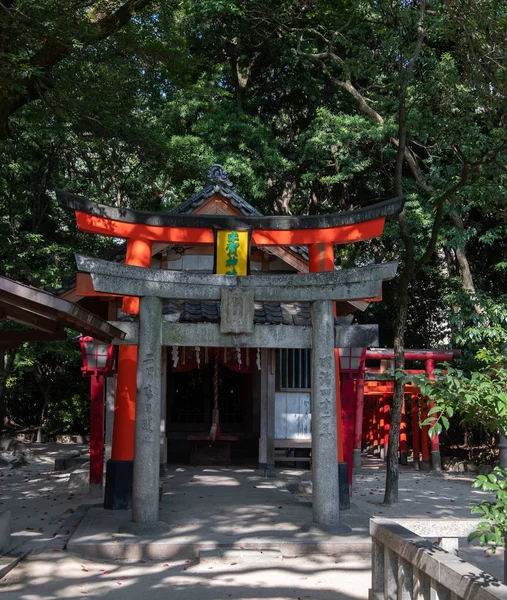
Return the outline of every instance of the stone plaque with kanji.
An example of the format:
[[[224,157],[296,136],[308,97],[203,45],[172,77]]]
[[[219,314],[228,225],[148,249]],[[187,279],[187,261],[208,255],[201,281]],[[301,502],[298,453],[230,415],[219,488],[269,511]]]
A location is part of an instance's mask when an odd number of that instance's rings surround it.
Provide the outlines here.
[[[255,308],[253,291],[241,289],[233,289],[221,288],[221,318],[220,329],[221,333],[252,333],[254,328],[254,316]]]

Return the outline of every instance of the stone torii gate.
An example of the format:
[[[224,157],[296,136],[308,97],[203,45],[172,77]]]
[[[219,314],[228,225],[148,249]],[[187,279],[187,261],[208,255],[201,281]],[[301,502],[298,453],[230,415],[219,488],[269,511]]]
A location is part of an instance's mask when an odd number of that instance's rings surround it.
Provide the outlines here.
[[[219,247],[218,236],[231,233],[248,232],[250,248],[269,254],[282,251],[283,255],[307,247],[309,271],[314,272],[334,271],[334,245],[368,240],[381,235],[386,220],[402,211],[403,198],[394,198],[349,211],[320,215],[288,216],[262,216],[235,191],[226,171],[221,165],[213,165],[204,173],[203,188],[182,204],[184,211],[158,212],[139,211],[99,204],[61,190],[57,190],[58,201],[63,206],[74,209],[78,227],[85,232],[126,239],[126,264],[147,268],[152,266],[152,255],[156,246],[162,244],[196,247],[209,246]],[[130,493],[126,493],[125,482],[131,480],[134,450],[134,417],[132,409],[135,403],[136,391],[137,345],[121,345],[118,356],[115,414],[111,459],[108,463],[106,474],[106,495],[108,508],[126,507]],[[340,442],[338,449],[339,462],[345,462],[345,445],[351,449],[352,441],[350,427],[346,436],[343,429],[344,418],[350,421],[351,415],[344,411],[340,398],[340,355],[337,347],[334,352],[337,386],[336,399],[339,418]],[[272,418],[261,411],[259,462],[269,469],[275,466],[272,430]],[[234,212],[225,214],[201,212],[189,214],[191,207],[214,200],[230,204]],[[138,314],[140,299],[136,296],[123,296],[122,307],[123,313]],[[83,296],[89,295],[90,278],[85,274],[78,274],[77,287]],[[274,392],[272,377],[266,377],[266,397]],[[373,295],[361,297],[362,303],[381,299]],[[187,339],[191,331],[189,323],[181,333],[181,337]],[[351,311],[344,301],[336,310]],[[93,295],[106,295],[94,290]],[[263,350],[265,359],[270,350]],[[349,470],[353,466],[348,456]],[[223,258],[223,252],[214,255]],[[113,492],[109,498],[108,489]]]
[[[335,348],[372,346],[378,344],[378,325],[335,326],[334,302],[377,297],[381,291],[382,281],[395,277],[397,262],[352,269],[293,275],[272,275],[238,276],[185,273],[124,265],[77,255],[78,270],[90,273],[95,291],[140,298],[139,323],[113,323],[127,333],[125,339],[116,343],[138,344],[137,383],[132,519],[122,530],[141,535],[158,535],[169,527],[159,520],[159,437],[161,349],[163,345],[215,347],[312,348],[311,394],[312,410],[313,523],[330,532],[340,532],[338,461],[337,450]],[[254,324],[253,317],[256,302],[311,302],[312,327],[294,327]],[[162,298],[221,301],[221,323],[202,323],[192,324],[167,322],[162,315]]]

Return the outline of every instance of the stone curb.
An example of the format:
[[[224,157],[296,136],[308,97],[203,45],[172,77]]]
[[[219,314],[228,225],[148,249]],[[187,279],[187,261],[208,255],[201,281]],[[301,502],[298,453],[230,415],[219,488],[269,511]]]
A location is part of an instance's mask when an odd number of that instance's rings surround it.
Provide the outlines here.
[[[7,550],[0,558],[0,578],[2,578],[18,565],[19,562],[31,554],[37,554],[48,550],[52,550],[56,552],[62,552],[66,550],[67,544],[82,520],[92,505],[88,504],[81,505],[74,511],[69,516],[61,525],[55,536],[20,543],[7,549]]]

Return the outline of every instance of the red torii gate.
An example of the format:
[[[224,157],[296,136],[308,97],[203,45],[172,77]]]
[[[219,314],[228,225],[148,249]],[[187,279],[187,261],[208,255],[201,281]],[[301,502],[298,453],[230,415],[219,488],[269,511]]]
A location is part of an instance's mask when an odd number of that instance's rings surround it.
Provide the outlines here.
[[[394,394],[394,382],[384,379],[364,381],[364,372],[358,378],[354,443],[354,455],[360,457],[363,437],[363,426],[364,396],[374,397],[377,401],[376,406],[371,403],[367,408],[368,412],[366,426],[370,430],[366,432],[366,440],[372,442],[372,445],[387,449],[389,429],[389,405],[386,398]],[[430,445],[428,433],[428,426],[423,426],[419,436],[419,422],[418,405],[419,387],[412,385],[405,385],[404,394],[412,393],[412,422],[414,467],[419,467],[423,470],[428,470],[430,466]],[[405,351],[404,356],[406,361],[424,361],[426,370],[407,370],[408,374],[420,374],[425,373],[430,379],[434,379],[434,367],[435,361],[451,361],[459,355],[459,350],[448,350],[414,349]],[[394,356],[394,349],[372,349],[366,351],[366,360],[392,360]],[[434,435],[431,439],[431,465],[433,469],[439,471],[441,467],[438,435]],[[401,462],[406,462],[407,444],[406,421],[406,415],[402,414],[402,422],[400,430],[400,448]],[[428,406],[423,398],[421,404],[421,422],[427,418]],[[373,369],[366,368],[366,373],[376,373]],[[421,452],[421,463],[419,463],[419,456]],[[360,385],[361,379],[364,383]]]
[[[127,240],[126,264],[143,267],[151,267],[152,244],[156,242],[198,245],[214,243],[214,229],[251,229],[251,245],[256,246],[308,246],[311,272],[322,272],[334,269],[334,244],[346,244],[375,238],[382,234],[386,219],[399,213],[403,205],[403,198],[395,198],[353,211],[329,214],[297,217],[277,216],[273,217],[255,216],[250,217],[222,215],[187,215],[129,210],[95,203],[79,196],[62,191],[57,191],[57,197],[61,205],[74,209],[78,227],[84,231]],[[129,461],[133,460],[137,357],[137,346],[124,345],[119,348],[112,454],[112,460]],[[123,312],[138,314],[140,299],[125,297],[123,301]],[[336,349],[335,359],[337,373],[336,386],[337,415],[341,414],[340,396],[339,355]],[[339,462],[344,460],[343,438],[341,428],[341,419],[337,419],[339,445],[338,450]],[[219,185],[214,189],[218,195],[221,189]]]

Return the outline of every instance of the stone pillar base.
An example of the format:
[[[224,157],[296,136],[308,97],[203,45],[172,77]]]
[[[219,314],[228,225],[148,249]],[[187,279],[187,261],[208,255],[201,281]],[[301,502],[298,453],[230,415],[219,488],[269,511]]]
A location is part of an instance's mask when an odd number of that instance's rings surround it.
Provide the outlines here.
[[[361,467],[361,450],[359,449],[354,449],[353,452],[353,470],[355,471],[360,469]]]
[[[104,499],[104,508],[110,510],[126,510],[132,507],[133,464],[133,461],[119,460],[111,460],[106,463],[106,479]]]
[[[420,465],[419,470],[423,472],[429,472],[430,468],[430,464],[429,461],[423,460],[421,462],[420,460]]]
[[[130,522],[120,526],[119,533],[125,533],[135,535],[141,537],[154,537],[162,535],[170,531],[169,525],[162,521],[155,521],[157,522],[139,523]]]
[[[89,494],[91,498],[98,498],[102,499],[104,488],[103,490],[103,485],[99,483],[90,483],[89,488]]]
[[[273,478],[276,477],[275,465],[273,464],[268,464],[264,465],[264,476],[269,478]]]
[[[431,470],[438,473],[441,473],[442,469],[441,460],[441,456],[440,451],[430,451]]]
[[[342,524],[328,525],[324,525],[313,522],[312,523],[308,523],[302,526],[302,531],[313,535],[344,535],[348,534],[353,530],[349,526]]]
[[[414,470],[420,470],[420,463],[419,458],[414,458],[413,461],[413,466]]]

